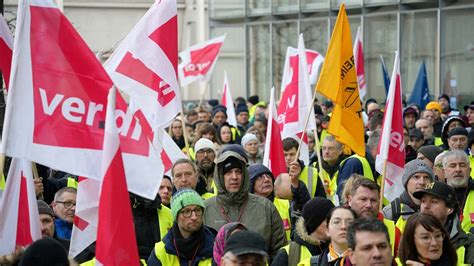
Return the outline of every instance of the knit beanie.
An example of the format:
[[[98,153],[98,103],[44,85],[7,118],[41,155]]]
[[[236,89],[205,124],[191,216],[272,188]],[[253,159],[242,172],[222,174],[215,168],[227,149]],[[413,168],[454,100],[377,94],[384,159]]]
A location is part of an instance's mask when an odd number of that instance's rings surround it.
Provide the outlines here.
[[[426,105],[425,109],[427,110],[431,110],[435,109],[439,111],[441,114],[442,112],[441,106],[438,102],[434,101],[431,101],[433,102],[430,102]]]
[[[241,169],[242,167],[242,161],[235,157],[228,157],[223,163],[223,172],[224,174],[231,170],[235,168],[237,168]]]
[[[308,234],[310,234],[316,230],[319,226],[327,217],[331,210],[335,207],[333,203],[328,199],[320,197],[315,197],[309,201],[305,204],[302,210],[302,216],[304,219],[304,224]]]
[[[251,96],[248,98],[248,102],[252,103],[250,104],[256,105],[259,101],[259,97],[258,95],[255,95]]]
[[[405,164],[404,174],[403,172],[402,181],[405,189],[409,180],[414,174],[419,173],[425,173],[429,176],[431,181],[435,180],[434,179],[434,174],[431,168],[423,161],[419,159],[415,159]]]
[[[221,105],[216,105],[215,107],[214,105],[211,115],[213,117],[219,112],[223,112],[227,118],[227,112],[226,114],[227,108],[225,106]]]
[[[409,106],[410,107],[406,107],[403,111],[403,117],[404,117],[409,114],[414,114],[417,119],[418,119],[419,114],[418,114],[417,110],[413,107]]]
[[[204,210],[204,203],[200,195],[195,191],[187,188],[188,189],[183,189],[176,192],[173,196],[171,202],[171,211],[173,216],[173,220],[175,221],[180,210],[187,206],[192,205],[196,205],[202,207]]]
[[[200,138],[195,144],[194,149],[196,153],[201,150],[204,149],[210,149],[214,150],[214,143],[210,140],[206,138]]]
[[[452,136],[463,135],[467,137],[468,135],[468,133],[466,129],[462,127],[457,127],[455,128],[454,128],[450,131],[448,133],[448,138],[451,138]]]
[[[42,200],[37,200],[37,202],[39,214],[47,214],[53,217],[54,217],[54,213],[50,206],[45,202]]]
[[[237,106],[235,111],[236,115],[237,115],[243,112],[245,112],[249,113],[249,111],[246,105],[247,104],[240,104],[238,105]]]
[[[241,144],[244,149],[245,149],[245,145],[251,141],[254,140],[258,142],[258,141],[257,137],[254,134],[248,133],[246,134],[245,134],[241,140]]]
[[[422,154],[429,160],[434,164],[435,159],[442,151],[442,149],[437,146],[433,145],[426,145],[428,146],[423,146],[419,148],[417,152]]]
[[[58,266],[69,265],[68,255],[66,250],[61,243],[54,239],[49,237],[45,237],[32,243],[25,251],[18,265],[21,266],[28,266],[32,265],[39,266]]]
[[[438,97],[438,101],[443,98],[447,100],[449,103],[450,101],[450,99],[448,95],[447,94],[443,94]]]
[[[250,193],[253,193],[254,191],[254,184],[257,178],[262,175],[265,174],[267,174],[272,177],[273,181],[274,180],[274,176],[272,172],[265,166],[262,164],[255,164],[248,167],[248,168],[250,183]]]
[[[210,99],[208,102],[209,105],[213,107],[217,106],[219,103],[217,99]]]

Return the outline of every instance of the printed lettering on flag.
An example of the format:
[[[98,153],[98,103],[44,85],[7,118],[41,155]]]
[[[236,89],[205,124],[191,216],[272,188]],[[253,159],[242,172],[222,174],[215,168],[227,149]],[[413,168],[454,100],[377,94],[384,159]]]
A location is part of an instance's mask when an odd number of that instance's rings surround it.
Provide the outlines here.
[[[178,72],[181,86],[186,86],[195,81],[202,80],[207,81],[209,80],[217,61],[219,53],[225,39],[225,35],[194,45],[179,53],[179,56],[183,62],[178,66]]]

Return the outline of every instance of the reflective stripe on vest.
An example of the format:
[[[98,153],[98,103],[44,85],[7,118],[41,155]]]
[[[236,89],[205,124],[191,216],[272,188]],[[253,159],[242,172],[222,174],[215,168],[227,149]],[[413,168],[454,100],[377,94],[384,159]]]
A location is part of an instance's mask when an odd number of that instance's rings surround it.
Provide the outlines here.
[[[68,187],[76,188],[77,190],[78,182],[76,181],[77,180],[71,177],[68,177],[67,180],[67,187]]]
[[[404,231],[404,229],[406,225],[407,222],[408,221],[403,218],[403,215],[401,215],[398,219],[395,225],[396,225],[396,226],[400,231],[402,234]]]
[[[161,241],[155,244],[155,246],[154,251],[157,258],[161,263],[163,265],[180,265],[179,258],[175,255],[166,253],[165,247],[164,243]],[[199,261],[198,265],[201,266],[211,266],[212,264],[212,258],[207,258],[207,259]]]
[[[340,169],[342,168],[345,163],[345,161],[349,159],[350,158],[357,158],[360,162],[362,166],[363,170],[363,176],[375,182],[377,182],[376,181],[372,172],[372,170],[369,163],[366,158],[361,156],[357,154],[355,154],[343,160],[340,165]]]
[[[473,155],[469,155],[470,165],[471,170],[470,172],[470,176],[474,181],[474,157]],[[472,152],[474,152],[473,150]]]
[[[288,242],[290,239],[291,230],[290,213],[289,214],[290,205],[289,200],[280,199],[275,197],[273,203],[281,217],[283,222],[283,226],[285,230],[286,235]]]
[[[327,198],[331,200],[335,205],[335,201],[334,196],[337,190],[337,183],[338,171],[331,177],[323,167],[321,172],[323,181],[325,186],[325,188],[327,188],[326,192]]]
[[[311,198],[313,198],[317,188],[317,183],[318,173],[317,169],[313,168],[314,167],[305,166],[301,173],[300,172],[299,179],[300,181],[304,182],[308,189]],[[311,174],[311,178],[308,178],[310,174]],[[311,187],[310,185],[311,182]]]
[[[395,249],[395,225],[393,221],[389,220],[384,218],[383,221],[388,230],[390,240],[390,244],[392,248],[392,255],[394,255]]]
[[[466,196],[465,204],[462,215],[461,224],[462,229],[467,233],[471,231],[470,230],[474,225],[474,190],[471,190],[468,194],[467,198]]]
[[[167,207],[162,204],[161,205],[161,209],[157,209],[158,216],[159,222],[160,235],[160,239],[164,239],[163,238],[171,228],[173,224],[172,215],[171,210]]]
[[[5,178],[3,174],[0,176],[0,190],[4,190],[5,186]]]
[[[300,262],[307,259],[311,257],[312,255],[309,250],[308,250],[306,246],[302,245],[300,245],[300,258],[297,260]],[[290,261],[290,258],[291,254],[289,254],[290,244],[289,244],[281,248],[284,249],[288,255],[288,261]]]
[[[465,265],[472,265],[470,264],[464,264],[465,256],[465,248],[464,246],[460,246],[460,247],[456,249],[456,252],[458,260],[457,264],[458,266]]]

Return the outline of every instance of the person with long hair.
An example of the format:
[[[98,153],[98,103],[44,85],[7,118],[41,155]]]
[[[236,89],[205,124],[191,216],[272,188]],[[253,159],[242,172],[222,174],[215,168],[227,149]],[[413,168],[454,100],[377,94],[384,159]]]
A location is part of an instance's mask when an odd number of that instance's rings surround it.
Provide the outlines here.
[[[168,132],[170,136],[179,148],[182,149],[185,147],[185,143],[183,130],[182,123],[180,119],[175,119],[169,128],[169,132]]]
[[[235,143],[232,137],[232,126],[226,122],[225,122],[217,128],[217,139],[220,145],[230,144],[234,144]]]
[[[402,239],[400,244],[397,262],[401,265],[428,265],[432,266],[441,265],[457,265],[457,257],[456,252],[449,239],[449,235],[444,227],[437,218],[429,214],[421,213],[415,213],[408,219]]]

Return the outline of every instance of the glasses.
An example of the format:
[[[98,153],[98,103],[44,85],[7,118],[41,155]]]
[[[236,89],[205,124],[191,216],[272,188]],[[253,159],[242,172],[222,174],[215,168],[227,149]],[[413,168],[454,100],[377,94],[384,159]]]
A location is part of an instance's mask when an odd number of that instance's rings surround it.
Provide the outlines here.
[[[429,234],[418,236],[415,237],[420,240],[420,242],[424,243],[425,244],[429,244],[433,238],[436,242],[442,242],[444,239],[444,234],[440,233],[433,235],[427,235]]]
[[[202,149],[198,151],[197,154],[207,154],[207,155],[215,153],[214,152],[214,150],[210,149]]]
[[[191,217],[193,212],[194,212],[195,215],[199,217],[203,214],[203,209],[201,208],[197,208],[195,209],[186,209],[181,211],[180,214],[181,214],[186,218],[187,218]]]
[[[76,206],[76,202],[66,201],[56,201],[56,203],[59,203],[63,204],[66,209],[73,208],[71,207]]]

